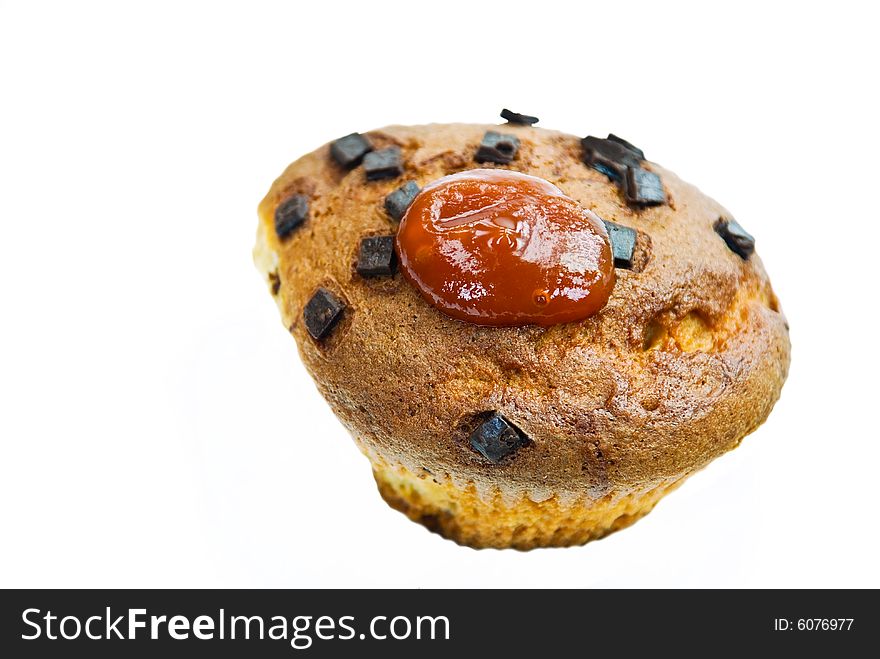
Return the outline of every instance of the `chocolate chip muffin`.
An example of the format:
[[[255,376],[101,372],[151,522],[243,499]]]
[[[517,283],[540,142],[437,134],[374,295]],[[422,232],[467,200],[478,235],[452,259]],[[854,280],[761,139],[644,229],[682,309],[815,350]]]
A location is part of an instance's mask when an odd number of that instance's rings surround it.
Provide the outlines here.
[[[297,160],[276,180],[260,205],[255,260],[317,386],[371,463],[380,493],[391,506],[446,537],[468,546],[524,549],[581,544],[632,524],[690,475],[736,445],[765,420],[780,393],[789,366],[788,326],[750,236],[727,210],[617,136],[581,138],[533,126],[536,118],[504,111],[507,124],[399,126],[343,137]]]

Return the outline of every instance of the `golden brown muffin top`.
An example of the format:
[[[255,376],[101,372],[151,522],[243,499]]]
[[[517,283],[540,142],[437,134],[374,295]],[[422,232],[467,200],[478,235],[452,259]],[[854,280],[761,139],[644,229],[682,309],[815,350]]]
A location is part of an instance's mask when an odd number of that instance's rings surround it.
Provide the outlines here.
[[[367,182],[363,166],[348,170],[335,163],[328,144],[290,164],[259,205],[260,224],[255,259],[264,271],[308,370],[340,419],[372,458],[488,489],[519,492],[540,500],[553,492],[598,495],[650,485],[701,466],[733,446],[766,418],[781,389],[790,359],[787,326],[757,253],[745,259],[730,249],[714,227],[731,213],[670,172],[649,161],[641,165],[662,179],[667,203],[648,207],[632,206],[608,176],[583,163],[580,138],[540,128],[516,125],[440,124],[410,127],[392,126],[365,134],[376,149],[398,145],[404,166],[403,176]],[[603,219],[639,231],[633,269],[617,269],[617,281],[605,308],[585,321],[547,327],[485,327],[454,320],[429,305],[402,276],[365,278],[354,270],[361,238],[395,233],[397,225],[384,208],[385,197],[410,179],[422,186],[447,174],[477,167],[499,167],[542,177]],[[467,440],[476,425],[496,410],[529,437],[530,442],[494,465],[475,451]],[[345,305],[341,320],[323,340],[315,341],[304,328],[303,309],[318,288],[323,286]],[[521,144],[509,165],[477,164],[473,157],[487,129],[517,136]],[[275,234],[275,208],[295,194],[308,198],[307,219],[282,240]]]

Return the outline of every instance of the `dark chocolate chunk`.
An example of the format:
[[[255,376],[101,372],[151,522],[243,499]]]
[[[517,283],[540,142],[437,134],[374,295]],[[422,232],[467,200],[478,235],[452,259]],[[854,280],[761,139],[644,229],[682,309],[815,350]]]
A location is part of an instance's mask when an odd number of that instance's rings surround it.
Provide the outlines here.
[[[589,135],[582,139],[583,157],[584,162],[605,175],[620,186],[628,203],[645,206],[665,203],[666,198],[660,177],[652,172],[641,168],[641,162],[644,158],[644,153],[635,146],[611,133],[606,140]]]
[[[303,316],[306,327],[312,338],[319,341],[327,337],[343,315],[345,304],[326,288],[319,287],[305,306]]]
[[[369,141],[363,136],[358,133],[353,133],[338,139],[331,143],[330,151],[332,156],[337,163],[346,168],[353,168],[359,165],[367,153],[372,151],[373,147]]]
[[[304,195],[300,194],[296,194],[280,203],[275,211],[274,218],[274,222],[277,236],[281,239],[285,239],[299,226],[305,221],[308,215],[308,198]]]
[[[637,238],[637,231],[631,228],[608,221],[603,220],[606,229],[610,239],[614,261],[615,268],[632,269],[633,260]]]
[[[618,182],[622,181],[628,167],[635,168],[640,167],[640,160],[633,151],[617,142],[592,136],[588,136],[582,139],[583,158],[584,162],[606,175],[612,180]]]
[[[492,463],[498,463],[506,456],[529,443],[529,439],[498,412],[493,412],[489,417],[483,420],[470,436],[469,440],[472,447]]]
[[[645,156],[643,151],[626,140],[617,136],[612,133],[608,133],[607,140],[617,143],[631,151],[640,160],[645,160]]]
[[[536,117],[513,112],[508,109],[504,108],[501,112],[500,116],[511,124],[532,125],[540,120]]]
[[[487,131],[484,135],[475,156],[475,160],[481,163],[486,162],[490,162],[498,164],[509,164],[514,158],[520,145],[520,141],[516,136],[503,134],[492,131]]]
[[[400,221],[408,208],[420,190],[419,186],[413,181],[409,181],[387,196],[384,203],[386,210],[394,220]]]
[[[661,180],[657,174],[637,167],[629,167],[626,172],[623,188],[625,197],[630,203],[638,205],[655,205],[664,203],[666,199]]]
[[[716,222],[714,226],[715,231],[723,238],[729,249],[730,249],[746,261],[754,252],[755,244],[755,240],[735,219],[729,218],[719,218]]]
[[[367,180],[377,180],[389,178],[393,178],[402,174],[403,170],[401,159],[401,151],[399,146],[392,146],[379,150],[368,153],[364,158],[364,166]]]
[[[360,243],[358,259],[356,270],[362,277],[387,276],[393,275],[396,270],[397,260],[394,246],[395,236],[390,235],[386,236],[374,236],[363,238]]]

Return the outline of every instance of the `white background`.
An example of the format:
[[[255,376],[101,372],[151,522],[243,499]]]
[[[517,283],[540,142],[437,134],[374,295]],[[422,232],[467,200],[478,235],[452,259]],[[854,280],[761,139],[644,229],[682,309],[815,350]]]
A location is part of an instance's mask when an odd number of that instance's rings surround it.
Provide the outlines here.
[[[452,2],[314,2],[209,2],[78,3],[0,2],[0,438],[0,586],[434,586],[794,586],[880,586],[878,567],[877,297],[878,239],[877,22],[862,3],[698,3]],[[541,117],[541,125],[583,135],[616,132],[726,205],[754,235],[791,325],[794,361],[782,398],[768,421],[738,449],[697,475],[631,529],[579,549],[475,552],[434,536],[387,507],[376,493],[369,467],[313,387],[251,261],[258,201],[287,163],[336,136],[394,123],[493,122],[502,106]]]

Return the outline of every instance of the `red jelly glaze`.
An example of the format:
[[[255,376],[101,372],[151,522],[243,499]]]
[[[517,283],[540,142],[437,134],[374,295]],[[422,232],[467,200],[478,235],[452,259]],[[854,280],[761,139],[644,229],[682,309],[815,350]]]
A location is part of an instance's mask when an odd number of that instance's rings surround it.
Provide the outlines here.
[[[585,319],[599,311],[606,303],[616,280],[609,237],[601,220],[546,180],[512,171],[496,169],[473,169],[444,177],[424,187],[404,214],[395,243],[402,273],[429,303],[454,318],[481,325],[504,326],[535,324],[545,326]]]

